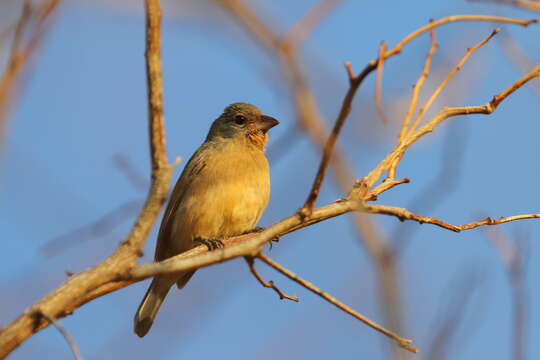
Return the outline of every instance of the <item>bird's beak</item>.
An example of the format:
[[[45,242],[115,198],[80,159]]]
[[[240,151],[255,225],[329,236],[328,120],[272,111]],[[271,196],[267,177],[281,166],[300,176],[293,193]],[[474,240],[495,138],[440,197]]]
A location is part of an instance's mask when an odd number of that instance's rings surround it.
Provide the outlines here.
[[[258,121],[257,128],[259,129],[266,133],[268,130],[275,126],[279,124],[279,121],[272,117],[264,115],[262,115],[259,122]]]

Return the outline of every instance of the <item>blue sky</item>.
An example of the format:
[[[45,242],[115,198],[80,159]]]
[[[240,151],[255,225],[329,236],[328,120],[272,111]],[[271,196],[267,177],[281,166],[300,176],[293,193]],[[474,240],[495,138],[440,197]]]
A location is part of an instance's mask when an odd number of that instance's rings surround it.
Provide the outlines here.
[[[64,4],[35,63],[17,107],[13,110],[0,164],[0,225],[3,235],[0,320],[3,325],[64,280],[66,270],[78,272],[106,257],[128,231],[133,215],[108,232],[64,237],[50,254],[43,251],[45,244],[99,218],[130,200],[134,216],[146,191],[132,184],[115,164],[115,155],[127,160],[143,179],[148,176],[147,119],[144,61],[144,23],[141,3],[127,0],[110,7],[106,2],[75,1]],[[183,292],[171,291],[149,335],[142,340],[132,333],[132,316],[147,286],[147,281],[94,301],[62,320],[88,359],[131,358],[184,359],[247,359],[300,358],[319,359],[388,358],[389,346],[384,337],[259,263],[258,268],[265,278],[274,280],[285,292],[299,295],[301,303],[283,302],[253,279],[240,259],[199,271]],[[320,156],[305,134],[287,131],[295,121],[290,92],[277,64],[220,7],[207,0],[191,5],[188,1],[164,1],[163,55],[165,87],[165,111],[169,157],[187,159],[204,138],[210,123],[231,101],[251,102],[282,122],[273,132],[269,149],[281,137],[294,136],[294,144],[279,158],[271,157],[272,197],[260,225],[266,226],[294,212],[306,197]],[[397,173],[413,181],[381,196],[378,203],[408,207],[434,180],[442,167],[452,169],[437,189],[435,204],[419,211],[459,225],[488,215],[494,217],[540,212],[538,182],[540,171],[537,160],[540,102],[532,87],[527,85],[502,104],[494,114],[451,119],[408,151]],[[497,255],[480,229],[457,234],[428,225],[403,223],[381,215],[375,219],[389,239],[398,243],[405,229],[418,228],[397,264],[405,325],[401,335],[413,339],[423,352],[415,358],[426,359],[438,318],[449,311],[445,304],[470,296],[457,333],[446,354],[451,359],[507,359],[511,354],[511,294],[507,276]],[[313,32],[302,49],[302,62],[327,123],[335,119],[347,82],[342,63],[349,60],[357,71],[376,55],[381,39],[392,45],[430,19],[456,14],[477,13],[533,18],[534,13],[466,1],[415,1],[373,2],[345,1]],[[374,320],[384,322],[372,261],[359,241],[348,215],[288,235],[268,253],[275,259]],[[436,107],[483,104],[519,77],[521,72],[509,61],[497,39],[478,52],[451,83]],[[373,103],[373,75],[360,90],[340,141],[358,178],[366,174],[393,146],[397,127],[380,125]],[[383,102],[394,122],[400,120],[413,83],[418,76],[430,41],[424,36],[386,63]],[[496,25],[485,23],[460,23],[442,27],[437,33],[440,50],[434,58],[434,73],[425,86],[431,90],[467,49],[487,35]],[[540,337],[538,304],[540,288],[533,279],[540,273],[539,221],[528,220],[502,226],[509,234],[527,233],[529,303],[527,355],[532,359],[540,355],[539,345],[531,340]],[[13,359],[70,358],[69,349],[55,329],[48,328],[30,339],[11,355]],[[315,1],[282,1],[254,1],[256,8],[273,28],[283,34]],[[502,32],[511,34],[535,62],[540,57],[539,27],[503,26]],[[329,176],[318,203],[322,205],[343,196]],[[465,280],[479,277],[474,291],[461,293]],[[151,260],[156,229],[148,239],[145,260]],[[440,159],[450,145],[450,154],[442,164]]]

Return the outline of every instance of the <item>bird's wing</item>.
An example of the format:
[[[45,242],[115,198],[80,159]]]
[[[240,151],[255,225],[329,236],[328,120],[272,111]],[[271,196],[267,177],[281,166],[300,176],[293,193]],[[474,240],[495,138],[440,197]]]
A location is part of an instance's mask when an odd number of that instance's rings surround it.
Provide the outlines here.
[[[170,249],[168,242],[170,241],[174,223],[175,216],[186,193],[187,189],[189,189],[190,185],[200,172],[206,167],[206,162],[204,161],[204,153],[206,148],[206,144],[203,144],[192,156],[186,165],[182,173],[175,186],[170,198],[162,220],[156,244],[155,259],[157,261],[165,259],[173,255],[168,253],[166,249]]]

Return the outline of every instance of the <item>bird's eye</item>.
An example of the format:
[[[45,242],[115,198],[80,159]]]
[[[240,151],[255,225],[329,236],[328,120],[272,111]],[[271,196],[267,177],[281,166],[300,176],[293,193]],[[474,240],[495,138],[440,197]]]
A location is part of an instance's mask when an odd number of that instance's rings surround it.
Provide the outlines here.
[[[236,115],[234,118],[235,123],[239,125],[241,125],[245,124],[246,120],[246,117],[242,115]]]

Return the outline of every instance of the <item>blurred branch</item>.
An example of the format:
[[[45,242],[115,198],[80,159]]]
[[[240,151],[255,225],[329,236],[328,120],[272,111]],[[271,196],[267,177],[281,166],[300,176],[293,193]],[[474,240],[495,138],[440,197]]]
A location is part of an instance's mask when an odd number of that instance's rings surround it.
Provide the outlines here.
[[[452,343],[457,337],[458,331],[464,320],[467,313],[468,308],[470,308],[474,293],[479,287],[481,280],[481,276],[475,268],[466,268],[466,271],[460,271],[456,277],[454,285],[450,284],[444,292],[444,301],[436,313],[437,319],[432,326],[429,327],[432,337],[429,343],[430,345],[426,353],[426,359],[431,360],[443,360],[450,357],[449,354],[454,347]]]
[[[287,295],[281,291],[278,287],[274,285],[273,281],[265,281],[262,277],[257,271],[254,264],[254,257],[245,256],[245,259],[252,274],[259,282],[263,287],[270,288],[276,292],[281,300],[286,299],[297,302],[299,302],[299,298],[295,296],[291,296]]]
[[[14,27],[14,36],[12,41],[10,53],[4,73],[0,76],[0,134],[5,134],[7,118],[10,108],[13,104],[12,101],[15,96],[17,80],[19,80],[25,66],[30,60],[45,37],[47,33],[47,27],[49,20],[58,8],[60,0],[47,0],[43,2],[38,6],[33,6],[30,0],[24,0],[19,20]],[[29,38],[25,43],[24,38]]]
[[[49,240],[42,245],[40,251],[46,256],[56,256],[61,252],[65,251],[74,246],[79,245],[84,242],[108,234],[123,223],[137,215],[145,201],[141,199],[126,201],[96,220]]]
[[[43,316],[48,321],[53,324],[65,339],[68,344],[69,345],[75,359],[78,360],[83,360],[83,358],[80,352],[80,350],[72,337],[69,333],[55,318],[48,315],[42,312],[41,316]]]
[[[372,321],[327,293],[323,291],[308,281],[300,277],[260,252],[257,257],[270,266],[287,277],[321,297],[341,310],[349,314],[395,341],[403,348],[412,352],[418,352],[419,350],[411,345],[412,340],[405,339]]]
[[[522,251],[516,239],[511,239],[502,228],[497,228],[497,231],[485,231],[486,236],[496,251],[506,271],[512,291],[513,314],[512,315],[512,350],[513,358],[517,360],[522,360],[526,359],[526,355],[528,339],[528,321],[529,316],[528,297],[528,290],[526,282],[526,267],[528,258],[525,251]]]
[[[319,0],[319,2],[293,26],[285,36],[282,42],[291,48],[299,47],[322,20],[329,15],[330,12],[341,3],[341,0]]]
[[[527,72],[531,68],[534,66],[534,62],[532,60],[519,45],[516,40],[509,32],[504,32],[498,38],[503,50],[512,63],[523,73]],[[531,82],[531,84],[536,93],[536,94],[540,96],[540,80],[536,80]]]
[[[540,3],[537,2],[539,1],[529,0],[469,0],[467,1],[473,2],[477,2],[494,3],[499,4],[508,5],[521,8],[528,10],[536,11],[540,12]]]
[[[381,41],[379,49],[379,53],[377,61],[377,70],[375,88],[374,96],[375,104],[378,113],[380,117],[384,124],[388,124],[388,119],[385,114],[384,109],[382,103],[382,83],[384,63],[385,60],[383,56],[387,49],[388,44],[384,41]]]
[[[149,184],[148,179],[139,172],[137,170],[125,155],[118,153],[113,156],[113,161],[115,165],[120,172],[125,175],[126,179],[132,184],[135,189],[140,190],[144,190],[148,188]]]

